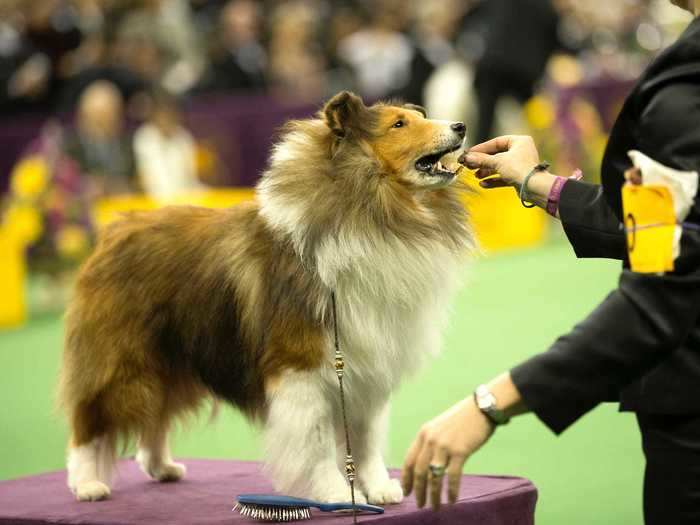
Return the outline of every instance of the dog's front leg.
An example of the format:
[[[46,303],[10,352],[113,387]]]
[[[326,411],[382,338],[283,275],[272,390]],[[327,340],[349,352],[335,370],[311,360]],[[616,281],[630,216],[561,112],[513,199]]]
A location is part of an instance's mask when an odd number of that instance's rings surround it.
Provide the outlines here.
[[[324,391],[319,374],[312,372],[286,372],[268,395],[268,409],[265,432],[266,461],[277,490],[285,494],[309,498],[325,502],[350,502],[349,486],[337,465],[332,409],[329,401],[324,396]],[[355,499],[361,503],[366,502],[365,498],[358,492]]]
[[[359,485],[370,503],[379,505],[386,504],[400,503],[404,497],[399,480],[390,478],[383,457],[388,427],[389,411],[389,403],[387,398],[381,403],[377,411],[372,413],[367,417],[357,421],[352,432],[353,447],[357,462],[357,468]]]

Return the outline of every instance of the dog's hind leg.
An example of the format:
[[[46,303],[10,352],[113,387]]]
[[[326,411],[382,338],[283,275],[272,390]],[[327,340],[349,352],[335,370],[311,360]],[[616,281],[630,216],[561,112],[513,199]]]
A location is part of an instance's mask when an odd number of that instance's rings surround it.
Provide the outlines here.
[[[116,459],[115,448],[116,439],[102,423],[100,415],[100,409],[97,403],[88,403],[77,406],[72,417],[72,434],[68,452],[67,464],[68,476],[68,486],[79,501],[95,501],[105,499],[110,496],[110,487],[112,475]]]
[[[180,480],[186,473],[186,468],[183,464],[174,462],[170,453],[168,442],[168,437],[169,423],[166,418],[161,418],[152,425],[142,431],[139,441],[138,450],[136,456],[136,460],[144,472],[152,478],[160,482],[176,481]]]

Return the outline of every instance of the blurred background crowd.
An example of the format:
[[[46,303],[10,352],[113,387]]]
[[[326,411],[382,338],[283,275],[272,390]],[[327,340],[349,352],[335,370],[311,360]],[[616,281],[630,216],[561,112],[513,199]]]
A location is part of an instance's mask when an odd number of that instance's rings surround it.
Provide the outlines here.
[[[200,96],[212,93],[262,93],[293,100],[317,101],[340,89],[351,88],[372,99],[397,95],[417,103],[423,102],[425,85],[437,68],[454,59],[486,67],[493,73],[507,73],[517,82],[509,87],[520,98],[527,98],[553,52],[564,51],[587,55],[587,74],[634,75],[648,55],[664,45],[671,9],[663,2],[628,0],[521,0],[517,2],[465,0],[0,0],[0,108],[3,116],[32,112],[74,111],[86,86],[100,79],[113,84],[132,116],[143,117],[147,104],[144,96],[159,88],[173,95]]]
[[[325,98],[342,89],[353,89],[369,101],[393,97],[425,106],[431,117],[466,121],[472,144],[502,131],[533,133],[560,173],[579,167],[593,181],[609,126],[635,76],[678,32],[687,19],[664,0],[21,0],[0,0],[0,226],[0,239],[25,245],[31,272],[53,278],[75,267],[89,250],[94,240],[96,202],[114,195],[143,194],[158,202],[167,202],[179,195],[224,186],[252,186],[263,168],[275,129],[289,117],[311,115]]]

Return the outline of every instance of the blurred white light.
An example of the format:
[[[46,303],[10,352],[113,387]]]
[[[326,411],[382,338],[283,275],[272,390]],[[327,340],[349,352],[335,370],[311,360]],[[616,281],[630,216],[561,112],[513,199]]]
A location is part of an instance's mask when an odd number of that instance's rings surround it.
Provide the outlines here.
[[[663,38],[659,29],[650,23],[641,23],[638,27],[636,33],[636,38],[639,45],[644,49],[650,51],[656,51],[662,46]]]

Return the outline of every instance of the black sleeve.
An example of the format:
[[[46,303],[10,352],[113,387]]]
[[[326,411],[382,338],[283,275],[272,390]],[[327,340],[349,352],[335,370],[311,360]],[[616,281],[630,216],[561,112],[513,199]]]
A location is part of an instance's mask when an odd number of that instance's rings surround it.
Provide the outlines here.
[[[566,235],[578,258],[605,258],[623,260],[626,256],[626,239],[619,220],[607,203],[601,186],[570,180],[563,187],[559,204],[559,215]]]
[[[681,241],[681,254],[675,262],[675,271],[662,275],[640,274],[625,270],[620,277],[619,286],[581,323],[569,334],[558,339],[549,351],[532,358],[511,371],[514,382],[521,393],[527,406],[554,432],[560,433],[589,410],[641,376],[666,358],[682,344],[700,315],[700,233],[685,229]],[[656,94],[642,112],[638,124],[640,151],[671,167],[678,169],[700,169],[700,150],[696,126],[700,119],[700,90],[690,84],[669,84]],[[695,223],[700,219],[695,211],[691,219]]]

